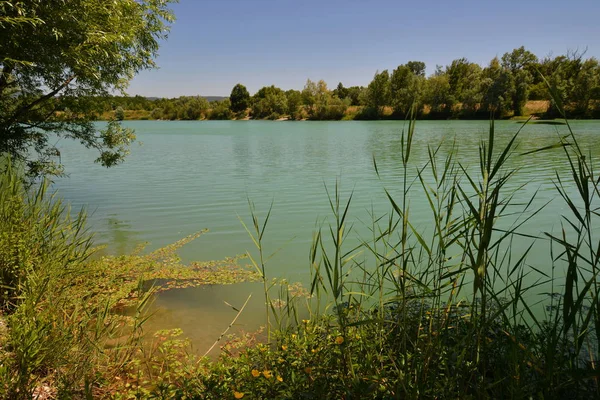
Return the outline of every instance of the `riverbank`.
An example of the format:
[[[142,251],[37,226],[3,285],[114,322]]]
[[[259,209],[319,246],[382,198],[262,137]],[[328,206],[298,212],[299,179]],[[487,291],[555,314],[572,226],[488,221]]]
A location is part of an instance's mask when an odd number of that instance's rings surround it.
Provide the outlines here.
[[[216,115],[211,108],[194,113],[195,118],[179,117],[175,114],[170,118],[165,119],[155,110],[132,110],[124,109],[118,113],[118,118],[131,121],[160,120],[261,120],[288,121],[348,121],[405,120],[407,115],[395,113],[392,107],[387,106],[382,108],[379,113],[362,106],[349,106],[344,108],[343,112],[324,112],[324,116],[311,116],[310,112],[302,108],[293,115],[277,114],[262,118],[254,117],[251,107],[242,113],[224,112],[219,108]],[[476,108],[476,110],[463,110],[461,105],[457,104],[451,111],[442,113],[433,113],[429,106],[425,105],[414,117],[418,120],[489,120],[490,112]],[[500,115],[495,115],[496,119],[513,120],[541,119],[550,120],[562,117],[550,108],[550,100],[530,100],[524,105],[521,115],[515,116],[511,113]],[[96,118],[100,121],[108,121],[114,119],[117,115],[114,111],[105,111]],[[600,119],[600,113],[591,110],[586,116],[577,115],[572,119]]]
[[[404,116],[394,114],[392,107],[384,107],[379,115],[374,114],[370,112],[363,106],[348,106],[342,114],[339,114],[339,118],[330,120],[341,120],[345,121],[352,120],[404,120]],[[417,115],[417,119],[422,120],[442,120],[446,119],[467,120],[485,120],[489,119],[489,112],[483,112],[479,113],[461,112],[460,104],[455,107],[451,115],[433,114],[428,106],[424,106],[421,112]],[[223,118],[223,114],[219,114],[219,120],[265,120],[288,121],[304,121],[311,120],[307,113],[299,112],[295,117],[290,115],[279,115],[274,118],[256,118],[252,117],[252,110],[250,108],[240,115],[232,113],[227,117]],[[528,101],[523,108],[523,114],[518,117],[507,115],[504,119],[526,119],[530,117],[537,118],[543,118],[549,110],[550,102],[546,100],[537,100],[533,101]],[[120,117],[124,120],[129,120],[133,121],[142,120],[165,120],[155,116],[158,114],[150,110],[133,110],[123,109]],[[199,117],[195,119],[185,118],[175,118],[170,120],[210,120],[212,108],[205,111],[196,113]],[[107,111],[98,116],[98,120],[103,121],[107,121],[115,118],[115,112],[111,111]]]

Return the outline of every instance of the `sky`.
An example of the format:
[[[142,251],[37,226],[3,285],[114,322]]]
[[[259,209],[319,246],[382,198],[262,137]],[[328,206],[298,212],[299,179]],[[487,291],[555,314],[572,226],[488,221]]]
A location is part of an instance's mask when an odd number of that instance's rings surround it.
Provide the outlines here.
[[[302,89],[307,79],[325,80],[332,89],[341,81],[345,86],[368,85],[376,71],[391,70],[411,60],[426,62],[428,75],[434,72],[436,65],[449,65],[452,60],[464,57],[483,66],[494,58],[523,45],[539,57],[564,54],[573,50],[587,50],[585,56],[600,58],[600,0],[427,0],[415,1],[395,0],[181,0],[172,6],[176,19],[166,40],[162,42],[157,60],[158,69],[143,71],[133,79],[127,92],[131,95],[174,97],[186,95],[228,96],[236,83],[243,83],[252,95],[263,86],[275,85],[284,89]]]

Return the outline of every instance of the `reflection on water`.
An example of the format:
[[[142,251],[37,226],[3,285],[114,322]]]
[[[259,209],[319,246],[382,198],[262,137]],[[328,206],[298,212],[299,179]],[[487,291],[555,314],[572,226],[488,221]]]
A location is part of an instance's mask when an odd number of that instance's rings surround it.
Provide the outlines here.
[[[279,122],[263,121],[167,122],[142,121],[126,123],[135,129],[144,146],[133,146],[131,155],[123,165],[105,170],[92,162],[97,155],[67,140],[58,145],[70,177],[57,180],[55,186],[76,211],[81,205],[92,211],[89,221],[99,244],[106,244],[109,252],[118,254],[130,251],[140,242],[149,242],[149,250],[164,246],[203,228],[209,228],[211,232],[183,248],[181,254],[186,261],[218,259],[252,250],[253,246],[238,219],[249,219],[247,197],[255,202],[259,211],[265,211],[273,199],[274,207],[265,238],[267,254],[281,248],[269,262],[268,275],[306,283],[309,279],[308,254],[316,220],[325,221],[330,211],[323,184],[332,185],[340,178],[344,195],[354,190],[351,214],[357,236],[368,237],[369,211],[372,207],[378,216],[391,210],[383,191],[384,186],[394,195],[401,189],[401,131],[406,125],[399,121],[357,122]],[[561,149],[526,155],[520,154],[556,143],[567,131],[565,125],[526,125],[518,140],[518,149],[506,166],[519,169],[506,190],[517,190],[516,201],[527,201],[537,190],[537,197],[532,209],[550,201],[547,207],[523,227],[525,233],[536,235],[560,228],[558,216],[568,211],[552,186],[555,172],[568,175],[569,166]],[[254,292],[253,301],[239,321],[248,329],[263,323],[261,297],[248,285],[184,290],[161,294],[156,301],[160,323],[167,327],[181,326],[200,348],[211,342],[225,329],[235,315],[222,301],[242,303],[250,292]],[[439,147],[439,158],[456,149],[456,158],[469,172],[478,169],[478,144],[487,138],[489,123],[485,121],[424,121],[417,123],[411,158],[410,180],[414,179],[417,167],[428,161],[428,147]],[[599,121],[577,121],[572,124],[582,146],[594,160],[600,158]],[[423,231],[427,229],[429,212],[417,186],[411,200],[412,223]],[[531,265],[546,272],[550,264],[547,241],[537,241],[527,260]],[[497,148],[506,143],[522,125],[509,121],[499,121],[496,126]],[[373,166],[373,156],[377,161],[382,180],[377,179]],[[525,250],[527,242],[517,241],[515,251]]]

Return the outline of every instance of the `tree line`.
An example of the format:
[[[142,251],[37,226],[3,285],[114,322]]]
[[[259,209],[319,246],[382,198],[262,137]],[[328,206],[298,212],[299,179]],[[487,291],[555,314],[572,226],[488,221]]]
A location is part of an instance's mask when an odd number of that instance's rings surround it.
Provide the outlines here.
[[[420,61],[410,61],[392,70],[377,71],[368,86],[345,87],[341,82],[332,90],[323,79],[316,82],[309,79],[302,90],[284,90],[273,85],[263,87],[251,96],[243,84],[235,84],[228,99],[210,102],[199,96],[186,96],[170,99],[149,99],[142,96],[100,98],[102,111],[106,117],[113,111],[118,120],[126,117],[125,110],[146,112],[131,116],[142,115],[142,119],[186,120],[209,119],[278,119],[283,117],[294,120],[389,119],[403,119],[413,110],[419,118],[440,119],[465,118],[489,118],[492,112],[497,118],[517,117],[537,113],[542,117],[553,118],[559,116],[557,106],[564,106],[571,118],[600,118],[600,64],[596,58],[584,58],[584,53],[572,52],[554,57],[539,58],[523,46],[493,59],[484,67],[465,58],[456,59],[446,66],[437,66],[433,74],[426,76],[426,64]],[[527,109],[528,101],[542,100],[541,109]]]

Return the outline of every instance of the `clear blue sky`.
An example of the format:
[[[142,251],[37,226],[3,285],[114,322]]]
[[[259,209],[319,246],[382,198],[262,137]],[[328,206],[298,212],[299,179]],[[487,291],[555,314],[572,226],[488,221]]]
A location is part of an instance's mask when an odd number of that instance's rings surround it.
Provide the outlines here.
[[[410,60],[425,61],[428,74],[433,72],[436,64],[447,65],[454,59],[465,57],[484,66],[493,58],[522,45],[540,57],[563,54],[570,50],[587,48],[586,56],[600,58],[600,0],[429,0],[425,1],[385,0],[182,0],[172,7],[177,19],[167,40],[162,44],[157,62],[161,69],[143,72],[132,81],[128,93],[149,96],[174,97],[182,95],[228,95],[237,82],[244,84],[252,94],[263,86],[273,84],[284,89],[302,89],[307,78],[315,80],[324,79],[332,89],[341,81],[346,86],[367,85],[377,70],[391,69]]]

